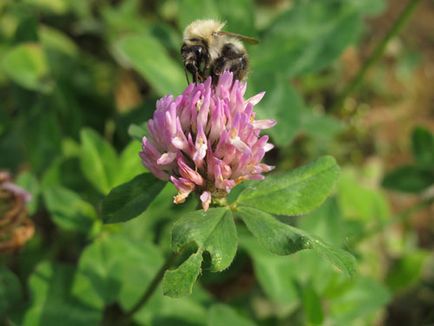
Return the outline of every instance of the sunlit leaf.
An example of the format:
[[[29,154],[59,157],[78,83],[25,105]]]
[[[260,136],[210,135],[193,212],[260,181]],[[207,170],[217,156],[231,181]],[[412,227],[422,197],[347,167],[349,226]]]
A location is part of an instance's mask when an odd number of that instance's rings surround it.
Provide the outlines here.
[[[60,186],[53,187],[47,187],[43,192],[44,200],[50,214],[50,216],[54,223],[65,230],[72,230],[87,234],[92,230],[92,226],[96,219],[96,213],[94,207],[89,203],[85,201],[77,194],[72,191]]]
[[[227,268],[231,263],[235,255],[237,248],[237,236],[235,226],[231,212],[225,208],[212,208],[205,212],[201,210],[189,213],[181,217],[175,224],[172,231],[172,246],[177,253],[187,246],[193,243],[197,246],[197,252],[190,257],[179,267],[166,273],[163,283],[164,290],[167,295],[175,297],[183,296],[191,293],[192,287],[200,271],[200,266],[202,259],[202,253],[206,251],[211,255],[211,271],[221,271]]]
[[[307,165],[286,173],[277,174],[268,176],[265,180],[255,183],[243,191],[237,201],[240,206],[245,206],[255,208],[269,213],[287,215],[299,215],[307,213],[322,204],[332,190],[339,174],[339,168],[334,158],[325,156]]]
[[[208,326],[226,326],[230,325],[245,326],[253,326],[256,324],[247,318],[241,315],[234,309],[227,305],[220,304],[216,304],[211,307],[208,314]]]
[[[209,252],[212,260],[211,265],[212,271],[220,271],[226,269],[230,264],[234,258],[237,246],[236,235],[236,231],[231,212],[224,208],[213,208],[205,212],[199,210],[182,216],[175,224],[172,231],[172,246],[177,252],[185,246],[192,242],[196,244],[199,248]]]
[[[197,251],[199,252],[193,254],[185,261],[179,266],[175,269],[166,271],[163,281],[163,293],[168,296],[175,298],[182,297],[191,294],[194,285],[199,275],[201,270],[202,256],[202,251]]]
[[[114,184],[116,178],[118,159],[116,152],[110,144],[98,134],[94,131],[90,129],[83,129],[80,134],[82,148],[80,157],[80,161],[82,172],[93,185],[97,189],[104,194],[108,193]]]
[[[22,87],[43,92],[48,92],[51,90],[52,86],[49,79],[49,74],[46,59],[43,51],[40,45],[36,43],[25,43],[15,47],[4,56],[0,66],[8,76]]]
[[[70,56],[76,56],[78,53],[78,49],[75,43],[66,35],[60,31],[56,29],[52,28],[48,26],[40,26],[39,31],[40,38],[42,43],[45,48],[52,49],[59,51]]]
[[[168,55],[164,47],[151,35],[129,35],[117,41],[114,45],[115,54],[119,57],[122,62],[134,68],[140,73],[159,95],[172,94],[178,94],[187,86],[184,74],[181,67],[181,58],[178,64]]]
[[[24,3],[30,4],[39,8],[39,10],[47,11],[47,12],[60,15],[65,14],[69,7],[69,2],[64,0],[25,0]]]
[[[366,222],[372,221],[377,222],[381,222],[387,219],[390,214],[386,197],[381,191],[373,186],[368,187],[361,182],[357,177],[356,171],[349,169],[344,169],[337,186],[337,200],[344,216],[348,219],[360,219]]]
[[[312,249],[336,266],[340,270],[350,276],[354,274],[355,270],[355,258],[347,252],[341,249],[335,248],[325,243],[321,240],[299,229],[283,223],[279,221],[271,215],[265,212],[253,208],[241,207],[237,209],[237,214],[243,221],[249,230],[258,240],[261,244],[271,252],[278,255],[289,255],[305,249]]]
[[[136,141],[131,141],[124,149],[121,153],[119,159],[119,168],[118,173],[116,176],[116,180],[115,185],[118,185],[122,183],[130,180],[134,177],[144,172],[145,169],[139,156],[139,152],[141,151],[141,144]]]

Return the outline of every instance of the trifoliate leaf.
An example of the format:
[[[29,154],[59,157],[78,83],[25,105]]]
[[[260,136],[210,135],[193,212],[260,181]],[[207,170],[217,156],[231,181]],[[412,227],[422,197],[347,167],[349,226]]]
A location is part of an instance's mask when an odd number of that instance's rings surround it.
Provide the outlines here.
[[[299,215],[307,213],[321,205],[331,192],[335,184],[339,174],[339,168],[334,158],[329,156],[325,156],[309,164],[286,173],[269,176],[264,180],[255,184],[245,189],[241,194],[238,200],[238,205],[255,208],[272,214],[291,215]]]
[[[210,267],[212,271],[221,271],[227,268],[231,263],[236,253],[237,247],[237,236],[236,229],[231,212],[225,208],[212,208],[205,212],[201,210],[190,213],[180,218],[175,224],[172,231],[172,246],[175,251],[179,252],[192,243],[198,247],[197,251],[178,268],[167,272],[163,281],[163,288],[167,295],[177,297],[190,294],[193,285],[200,271],[200,264],[202,259],[195,256],[202,257],[202,253],[206,251],[211,255],[211,265]]]
[[[355,258],[347,252],[341,249],[332,247],[321,240],[299,229],[283,223],[279,221],[271,215],[265,212],[253,208],[243,207],[239,207],[237,214],[243,221],[251,232],[263,246],[273,253],[279,255],[288,255],[304,249],[312,249],[328,260],[340,270],[351,276],[355,270]]]

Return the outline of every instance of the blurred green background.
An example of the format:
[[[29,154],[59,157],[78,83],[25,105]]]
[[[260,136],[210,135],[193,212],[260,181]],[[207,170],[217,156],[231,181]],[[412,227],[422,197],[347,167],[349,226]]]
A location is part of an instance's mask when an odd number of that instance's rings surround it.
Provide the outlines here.
[[[147,119],[152,116],[156,99],[166,94],[179,94],[187,86],[179,53],[183,28],[196,18],[215,18],[227,21],[226,30],[259,38],[261,44],[248,47],[251,65],[247,93],[268,92],[258,107],[257,116],[277,119],[278,125],[269,132],[276,147],[265,160],[285,171],[327,153],[336,157],[343,171],[334,196],[310,216],[283,219],[355,254],[359,267],[357,276],[349,280],[312,252],[304,251],[285,258],[268,254],[249,234],[240,233],[241,247],[232,266],[222,274],[204,273],[190,298],[170,299],[157,292],[146,307],[137,313],[135,323],[142,325],[434,325],[434,233],[433,194],[434,168],[434,33],[434,2],[411,0],[418,7],[401,33],[393,35],[377,63],[370,68],[359,88],[342,98],[346,86],[350,85],[407,4],[403,1],[363,0],[182,0],[111,0],[0,0],[0,169],[11,171],[18,183],[34,195],[27,208],[36,230],[34,237],[20,249],[0,255],[0,322],[9,325],[98,325],[116,311],[114,304],[126,310],[134,305],[170,250],[170,227],[181,212],[195,208],[194,199],[179,207],[172,207],[173,186],[168,185],[146,212],[136,219],[121,225],[102,226],[99,201],[114,187],[144,171],[137,155]]]

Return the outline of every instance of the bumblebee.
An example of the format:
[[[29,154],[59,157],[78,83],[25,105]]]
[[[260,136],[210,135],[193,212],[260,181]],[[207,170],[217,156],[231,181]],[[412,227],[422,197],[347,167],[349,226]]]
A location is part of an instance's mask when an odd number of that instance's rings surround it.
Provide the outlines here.
[[[183,44],[181,48],[181,54],[183,59],[187,82],[189,82],[188,73],[190,73],[194,82],[203,82],[207,77],[211,76],[214,84],[218,81],[219,76],[226,70],[231,71],[236,79],[241,80],[245,80],[248,70],[248,56],[242,41],[254,44],[259,43],[256,39],[246,36],[224,31],[221,31],[226,24],[215,20],[196,20],[185,28],[183,36]]]

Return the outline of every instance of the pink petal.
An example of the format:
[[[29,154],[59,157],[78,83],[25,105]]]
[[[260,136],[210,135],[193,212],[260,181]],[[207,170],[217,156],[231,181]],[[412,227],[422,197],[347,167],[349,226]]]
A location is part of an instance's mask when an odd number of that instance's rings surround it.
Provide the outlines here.
[[[265,152],[267,152],[274,148],[274,145],[270,143],[268,143],[263,146],[265,147],[263,147]]]
[[[252,122],[253,127],[257,129],[267,129],[271,128],[276,125],[276,121],[271,119],[266,119],[268,120],[257,120]]]
[[[182,178],[178,179],[172,176],[171,175],[170,179],[177,189],[178,190],[178,194],[174,197],[174,203],[177,204],[183,203],[189,195],[195,188],[195,185],[189,180]]]
[[[204,211],[207,211],[211,202],[211,193],[209,191],[205,191],[201,194],[200,199],[202,203],[202,206]]]
[[[177,155],[177,154],[173,152],[169,152],[161,155],[159,159],[157,160],[157,164],[160,165],[166,165],[172,163],[175,159]]]
[[[265,92],[261,92],[253,96],[246,100],[248,101],[245,101],[254,105],[258,104],[261,101],[265,94]]]
[[[240,138],[240,137],[237,136],[233,138],[230,138],[230,143],[241,152],[245,153],[249,153],[251,151],[249,146],[243,142]]]
[[[191,181],[197,185],[202,186],[204,182],[204,181],[202,177],[199,173],[188,166],[181,157],[178,157],[177,162],[178,163],[179,171],[182,177]]]

